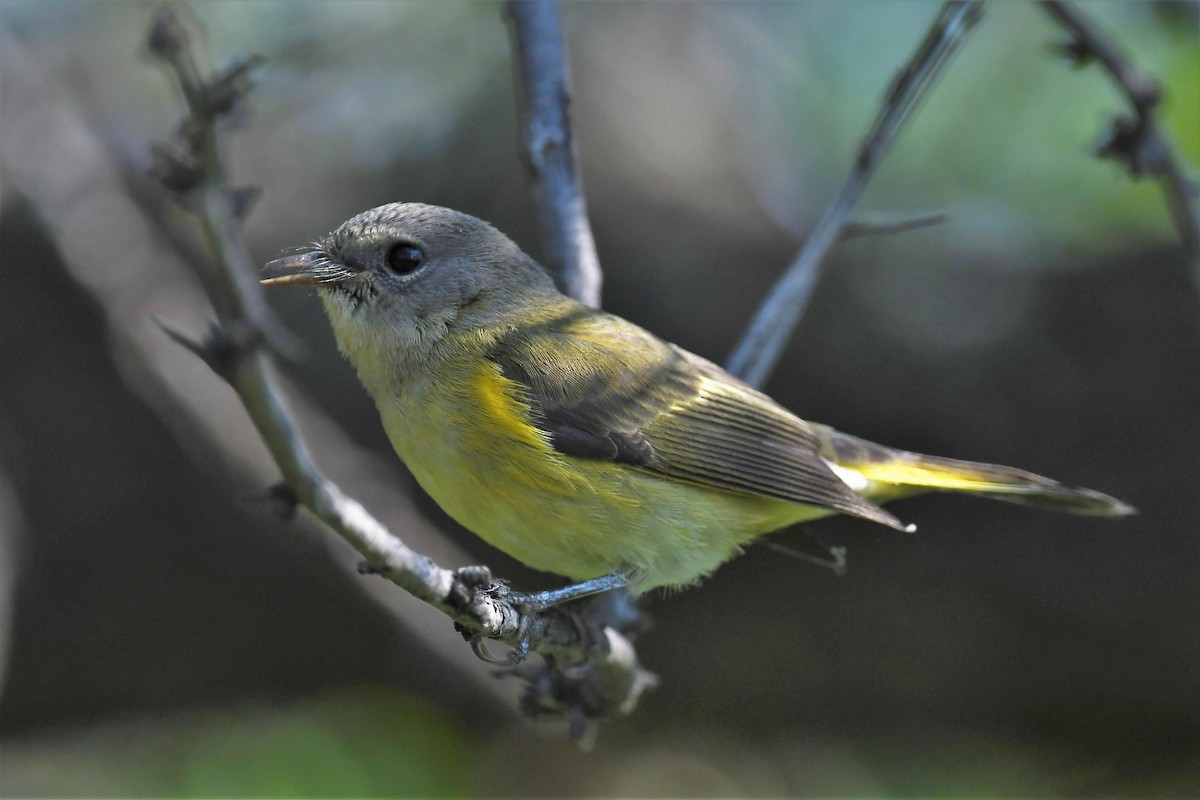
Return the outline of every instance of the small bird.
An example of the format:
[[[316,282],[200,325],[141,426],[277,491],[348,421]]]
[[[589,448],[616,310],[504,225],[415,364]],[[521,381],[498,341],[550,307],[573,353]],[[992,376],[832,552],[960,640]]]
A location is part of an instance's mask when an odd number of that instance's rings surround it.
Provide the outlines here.
[[[391,203],[357,215],[301,253],[271,261],[264,284],[316,286],[341,352],[351,361],[378,408],[389,441],[423,488],[450,516],[491,544],[529,566],[603,588],[627,584],[635,593],[693,584],[763,535],[805,520],[841,513],[911,532],[880,503],[933,490],[965,493],[1078,514],[1121,516],[1135,510],[1117,499],[1013,468],[917,454],[878,445],[800,418],[721,368],[614,315],[588,307],[558,292],[549,274],[505,235],[480,219],[449,209],[417,203]]]

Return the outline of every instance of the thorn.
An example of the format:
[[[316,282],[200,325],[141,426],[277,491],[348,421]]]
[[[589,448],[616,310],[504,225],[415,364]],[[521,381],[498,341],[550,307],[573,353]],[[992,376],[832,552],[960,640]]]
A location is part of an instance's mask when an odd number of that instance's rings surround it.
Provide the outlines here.
[[[147,44],[151,53],[159,58],[170,59],[190,46],[190,35],[174,5],[163,5],[155,14],[150,26],[147,38]]]
[[[244,495],[240,497],[240,502],[265,504],[273,515],[285,521],[290,521],[294,519],[299,502],[298,498],[288,484],[281,482],[263,491]]]
[[[252,55],[234,63],[222,73],[216,76],[205,89],[204,96],[205,108],[211,117],[225,116],[233,113],[240,102],[252,88],[251,72],[265,61],[261,55]]]
[[[1094,148],[1094,153],[1097,157],[1128,162],[1130,152],[1136,147],[1137,140],[1141,134],[1141,124],[1137,118],[1124,115],[1117,115],[1111,121],[1109,127],[1103,136]]]
[[[214,323],[205,341],[209,364],[220,376],[231,376],[241,359],[253,353],[264,341],[263,334],[258,327],[245,322],[235,322],[222,326]]]
[[[231,215],[238,221],[242,221],[247,217],[263,193],[262,187],[255,185],[240,187],[225,189]]]
[[[280,519],[290,521],[295,518],[299,504],[299,499],[290,485],[284,482],[280,482],[268,488],[264,498],[268,503],[273,514]]]
[[[155,317],[154,321],[165,334],[173,341],[198,357],[207,364],[209,360],[209,355],[205,345],[193,339],[174,328],[159,318]]]
[[[1073,68],[1080,69],[1087,67],[1095,60],[1095,53],[1087,42],[1077,35],[1071,35],[1064,39],[1046,46],[1053,53],[1070,61]]]
[[[263,336],[257,327],[243,323],[223,327],[214,323],[201,344],[156,318],[155,321],[168,337],[201,359],[217,374],[228,379],[241,359],[255,350],[263,341]]]
[[[1094,149],[1094,154],[1101,159],[1111,159],[1122,163],[1133,178],[1160,174],[1164,171],[1167,161],[1167,151],[1160,137],[1154,135],[1144,118],[1121,114],[1114,117],[1107,132]]]
[[[169,144],[157,143],[151,146],[152,163],[148,174],[170,192],[177,195],[187,194],[202,182],[204,177],[204,168],[192,153],[174,143]]]

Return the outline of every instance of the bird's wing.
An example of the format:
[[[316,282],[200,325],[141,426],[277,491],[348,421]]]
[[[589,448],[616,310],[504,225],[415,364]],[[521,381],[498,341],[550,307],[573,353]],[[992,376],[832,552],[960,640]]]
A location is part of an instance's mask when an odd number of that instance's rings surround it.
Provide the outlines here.
[[[851,491],[820,456],[821,440],[810,425],[709,362],[661,340],[625,320],[599,312],[579,312],[555,323],[514,331],[498,339],[489,355],[506,378],[515,382],[530,408],[531,422],[546,433],[552,448],[566,455],[627,463],[670,477],[729,490],[833,509],[903,529],[897,518]]]

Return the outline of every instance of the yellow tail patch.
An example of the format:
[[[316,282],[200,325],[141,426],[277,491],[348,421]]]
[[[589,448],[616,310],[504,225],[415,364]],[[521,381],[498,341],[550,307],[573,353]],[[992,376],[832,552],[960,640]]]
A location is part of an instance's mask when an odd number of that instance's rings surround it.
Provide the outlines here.
[[[856,473],[869,482],[867,496],[904,496],[926,490],[966,492],[1004,501],[1078,514],[1109,516],[1122,516],[1136,512],[1133,507],[1108,495],[1089,489],[1068,486],[1036,474],[1010,467],[922,455],[890,449],[842,436],[843,454],[852,456],[837,465],[843,469]]]
[[[1011,482],[1002,483],[963,471],[955,471],[930,467],[908,462],[895,461],[888,463],[878,463],[854,465],[853,469],[871,482],[947,490],[998,492],[1028,491],[1031,487]]]

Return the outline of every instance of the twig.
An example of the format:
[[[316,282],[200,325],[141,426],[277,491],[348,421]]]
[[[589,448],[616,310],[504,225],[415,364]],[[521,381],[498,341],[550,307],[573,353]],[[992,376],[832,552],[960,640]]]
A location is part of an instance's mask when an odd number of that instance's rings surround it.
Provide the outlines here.
[[[810,234],[798,254],[761,305],[727,362],[727,369],[753,385],[761,385],[772,371],[813,293],[824,258],[832,246],[842,235],[860,195],[911,114],[982,14],[982,0],[952,1],[944,5],[922,42],[893,81],[870,131],[860,144],[854,164],[840,191]]]
[[[530,194],[539,232],[545,245],[543,261],[565,293],[593,307],[600,305],[602,275],[586,211],[568,110],[570,100],[567,67],[556,3],[552,0],[509,0],[507,10],[511,22],[522,103],[522,121],[525,161],[530,177]]]
[[[365,557],[365,571],[378,574],[449,616],[465,637],[477,642],[484,637],[508,644],[520,657],[530,650],[543,654],[549,667],[535,671],[537,682],[530,680],[523,705],[566,715],[582,736],[588,720],[633,709],[641,692],[653,684],[654,676],[641,669],[626,635],[636,630],[634,623],[585,624],[560,608],[531,613],[519,605],[519,597],[501,582],[493,582],[485,567],[448,571],[408,547],[354,499],[347,496],[318,470],[282,403],[268,370],[268,357],[261,346],[265,308],[254,268],[238,231],[238,197],[225,185],[220,124],[250,88],[246,77],[256,61],[245,61],[217,77],[198,62],[190,33],[172,6],[157,13],[149,34],[150,50],[168,64],[186,100],[188,114],[172,146],[157,148],[156,172],[164,184],[186,200],[200,217],[214,261],[215,306],[219,323],[202,344],[170,331],[171,337],[196,353],[235,389],[282,473],[287,489],[274,495],[305,506]],[[574,665],[569,672],[560,662]]]
[[[865,235],[871,235],[902,232],[941,223],[946,219],[947,214],[944,210],[935,209],[906,212],[882,212],[858,214],[851,218],[843,228],[841,235],[843,240]]]
[[[1065,0],[1044,0],[1040,5],[1071,37],[1058,48],[1077,66],[1083,66],[1094,60],[1099,62],[1131,104],[1133,116],[1116,116],[1107,135],[1097,150],[1098,157],[1120,160],[1135,179],[1149,174],[1160,179],[1167,203],[1180,236],[1192,259],[1195,279],[1200,285],[1200,210],[1196,183],[1188,176],[1184,161],[1157,122],[1157,112],[1163,94],[1153,77],[1140,71],[1103,32],[1074,4]]]

